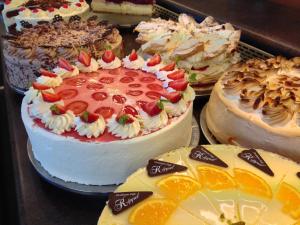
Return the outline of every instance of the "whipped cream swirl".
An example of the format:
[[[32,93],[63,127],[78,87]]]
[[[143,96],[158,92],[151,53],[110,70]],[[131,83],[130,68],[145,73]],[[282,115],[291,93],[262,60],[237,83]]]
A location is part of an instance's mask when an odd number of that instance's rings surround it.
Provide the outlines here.
[[[186,103],[182,98],[181,100],[176,103],[173,103],[168,101],[164,101],[163,104],[165,109],[167,113],[170,117],[174,117],[179,116],[185,112],[187,108]]]
[[[94,58],[91,58],[91,62],[89,66],[85,66],[85,65],[78,61],[77,63],[76,61],[76,65],[79,70],[79,71],[84,72],[94,72],[98,70],[99,66],[97,62]]]
[[[139,57],[135,60],[134,61],[130,61],[129,56],[126,56],[123,60],[123,64],[125,68],[132,69],[136,69],[134,70],[140,69],[142,68],[145,62],[143,58],[141,56],[137,56]]]
[[[75,116],[73,112],[69,110],[65,113],[60,115],[53,115],[51,111],[50,111],[43,115],[42,120],[42,121],[48,129],[49,128],[53,132],[57,134],[61,134],[65,132],[66,131],[70,131],[74,126],[74,122]]]
[[[60,86],[62,82],[63,82],[61,77],[60,76],[54,77],[53,77],[42,76],[38,77],[36,81],[41,84],[47,85],[47,86],[51,87],[55,87]]]
[[[146,131],[151,131],[156,130],[162,128],[167,125],[168,121],[168,116],[165,110],[161,111],[162,112],[155,116],[150,116],[145,112],[142,110],[140,110],[140,116],[143,122],[143,126]]]
[[[155,73],[159,71],[160,69],[164,67],[164,64],[162,63],[160,63],[154,66],[148,66],[147,63],[149,61],[145,62],[143,68],[142,66],[142,70],[150,73]]]
[[[79,75],[79,69],[75,66],[71,66],[73,67],[73,71],[69,71],[63,68],[59,67],[54,68],[53,71],[56,74],[60,77],[64,79],[65,78],[67,78]]]
[[[190,102],[194,100],[195,98],[195,92],[193,88],[192,88],[189,84],[186,89],[182,94],[183,94],[183,98],[185,102]]]
[[[112,61],[113,62],[107,63],[106,62],[102,60],[102,58],[97,61],[99,64],[101,68],[106,69],[115,69],[120,67],[121,65],[121,61],[118,57],[114,57],[116,58]]]
[[[62,100],[55,102],[45,102],[42,97],[42,95],[37,96],[39,97],[34,98],[34,99],[31,105],[29,105],[29,111],[30,115],[36,118],[42,119],[44,115],[50,112],[51,112],[50,108],[53,104],[57,104],[64,105],[64,103]],[[55,92],[51,89],[53,92],[53,93]]]
[[[75,129],[78,133],[81,136],[85,136],[89,138],[93,137],[97,138],[98,137],[104,132],[105,128],[105,122],[102,116],[99,116],[99,117],[96,121],[92,123],[88,123],[84,122],[78,116],[75,120],[75,125],[76,125]]]
[[[134,122],[133,122],[129,124],[125,124],[123,125],[117,122],[116,119],[116,115],[113,115],[110,120],[109,120],[107,125],[108,127],[108,131],[114,135],[123,139],[136,137],[139,133],[141,129],[139,121],[135,118],[134,117]]]
[[[25,92],[25,97],[24,97],[27,104],[28,104],[32,103],[34,99],[40,96],[41,96],[41,91],[33,88],[34,87],[30,87],[28,91]],[[53,93],[54,93],[54,90],[51,88],[47,89],[46,91]]]

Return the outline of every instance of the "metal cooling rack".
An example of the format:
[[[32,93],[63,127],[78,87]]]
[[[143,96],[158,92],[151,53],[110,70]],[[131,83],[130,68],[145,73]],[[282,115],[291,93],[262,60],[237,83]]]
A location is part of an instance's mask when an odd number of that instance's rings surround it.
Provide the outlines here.
[[[252,58],[257,58],[266,59],[271,57],[275,57],[273,55],[269,53],[257,48],[253,46],[240,41],[238,47],[238,52],[240,53],[242,61],[245,61]],[[179,15],[179,14],[176,13],[161,6],[156,4],[154,7],[154,16],[156,17],[160,17],[164,19],[168,19],[177,20]]]

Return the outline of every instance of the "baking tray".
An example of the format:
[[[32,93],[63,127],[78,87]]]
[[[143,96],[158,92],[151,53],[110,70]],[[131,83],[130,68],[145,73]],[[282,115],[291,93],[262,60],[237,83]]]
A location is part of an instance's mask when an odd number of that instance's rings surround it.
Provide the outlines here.
[[[28,138],[27,145],[27,151],[30,161],[34,168],[43,180],[61,189],[71,192],[83,195],[95,196],[104,195],[114,191],[118,186],[119,185],[87,185],[81,184],[74,182],[67,182],[61,179],[51,176],[42,166],[40,162],[36,159],[35,159],[30,142]],[[200,137],[200,129],[195,117],[193,117],[192,124],[192,134],[189,146],[190,146],[194,147],[199,145]]]

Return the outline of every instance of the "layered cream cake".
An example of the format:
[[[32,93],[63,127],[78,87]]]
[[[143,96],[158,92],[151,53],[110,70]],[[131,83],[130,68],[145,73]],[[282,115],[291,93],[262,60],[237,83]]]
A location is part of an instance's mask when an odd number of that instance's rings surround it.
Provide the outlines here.
[[[98,225],[229,225],[300,225],[300,166],[292,161],[275,154],[263,150],[253,149],[247,149],[230,145],[205,145],[194,148],[181,148],[162,155],[149,161],[147,166],[138,170],[127,178],[126,182],[120,186],[114,193],[110,194],[109,199],[98,221]]]
[[[139,15],[152,15],[153,11],[153,6],[155,2],[154,0],[93,0],[91,4],[93,11],[100,12],[116,13],[120,14]]]
[[[122,60],[115,56],[111,50],[107,50],[101,58],[97,61],[84,51],[80,53],[77,62],[73,65],[63,58],[59,59],[58,66],[51,71],[40,69],[41,74],[26,93],[22,103],[22,118],[31,143],[34,156],[51,175],[64,180],[85,184],[99,185],[118,184],[124,181],[126,177],[138,168],[145,165],[148,159],[163,153],[168,149],[175,148],[188,145],[191,139],[192,127],[192,113],[194,92],[185,79],[182,71],[171,65],[164,65],[158,55],[146,61],[134,51]],[[158,78],[158,74],[165,72],[173,68],[172,76]]]
[[[86,21],[81,21],[80,17],[76,17],[67,22],[60,20],[47,24],[43,24],[25,28],[16,34],[11,34],[4,36],[3,49],[4,58],[7,70],[8,80],[11,86],[22,89],[27,89],[30,85],[39,75],[39,68],[42,67],[49,70],[53,69],[57,63],[59,58],[62,57],[73,63],[77,61],[78,52],[83,49],[90,52],[94,58],[99,59],[103,53],[105,49],[112,49],[117,56],[122,56],[122,38],[117,29],[105,22],[99,22],[96,17],[91,17]]]
[[[212,93],[207,107],[206,114],[208,128],[220,143],[232,143],[246,147],[263,148],[295,159],[300,161],[300,152],[298,148],[300,144],[299,112],[300,86],[300,59],[296,58],[289,60],[281,57],[277,57],[266,60],[253,59],[234,67],[223,75],[215,86]]]
[[[178,22],[157,18],[142,22],[134,29],[139,33],[136,41],[142,44],[140,50],[144,55],[151,55],[155,53],[161,54],[165,62],[176,61],[178,67],[182,68],[188,71],[187,76],[190,82],[195,88],[204,90],[211,89],[213,85],[224,72],[231,66],[239,61],[239,55],[236,50],[240,39],[241,31],[235,29],[230,23],[220,24],[211,17],[208,17],[200,23],[196,22],[193,18],[185,14],[180,14],[178,20]]]
[[[68,20],[73,17],[80,16],[89,10],[89,6],[85,0],[57,0],[53,1],[49,0],[7,0],[4,5],[4,9],[2,13],[3,17],[4,23],[8,32],[12,32],[19,31],[26,27],[30,27],[39,24],[47,22],[52,22],[60,18],[64,20]]]

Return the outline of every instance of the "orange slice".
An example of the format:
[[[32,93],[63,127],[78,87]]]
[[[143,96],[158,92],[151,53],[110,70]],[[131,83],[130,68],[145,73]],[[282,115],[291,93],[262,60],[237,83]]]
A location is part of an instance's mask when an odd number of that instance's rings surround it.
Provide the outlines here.
[[[236,184],[232,176],[228,173],[225,170],[210,166],[198,166],[197,169],[200,183],[205,187],[211,190],[222,190],[226,189],[235,188]]]
[[[270,187],[266,182],[265,180],[253,173],[247,170],[242,169],[238,168],[235,168],[234,171],[235,179],[237,183],[239,188],[243,191],[247,193],[266,198],[271,199],[272,197],[272,191]]]
[[[173,175],[158,181],[157,185],[162,192],[163,193],[169,198],[177,202],[187,199],[190,195],[194,194],[196,191],[200,190],[201,186],[198,182],[198,181],[192,178],[192,177],[181,175]]]
[[[291,216],[294,219],[300,219],[300,192],[298,191],[292,186],[284,182],[280,185],[280,187],[276,197],[283,205],[282,211],[287,214]]]
[[[130,224],[135,225],[164,225],[167,221],[175,209],[176,208],[176,204],[172,201],[167,199],[150,199],[137,206],[131,214],[129,218],[129,220]]]

